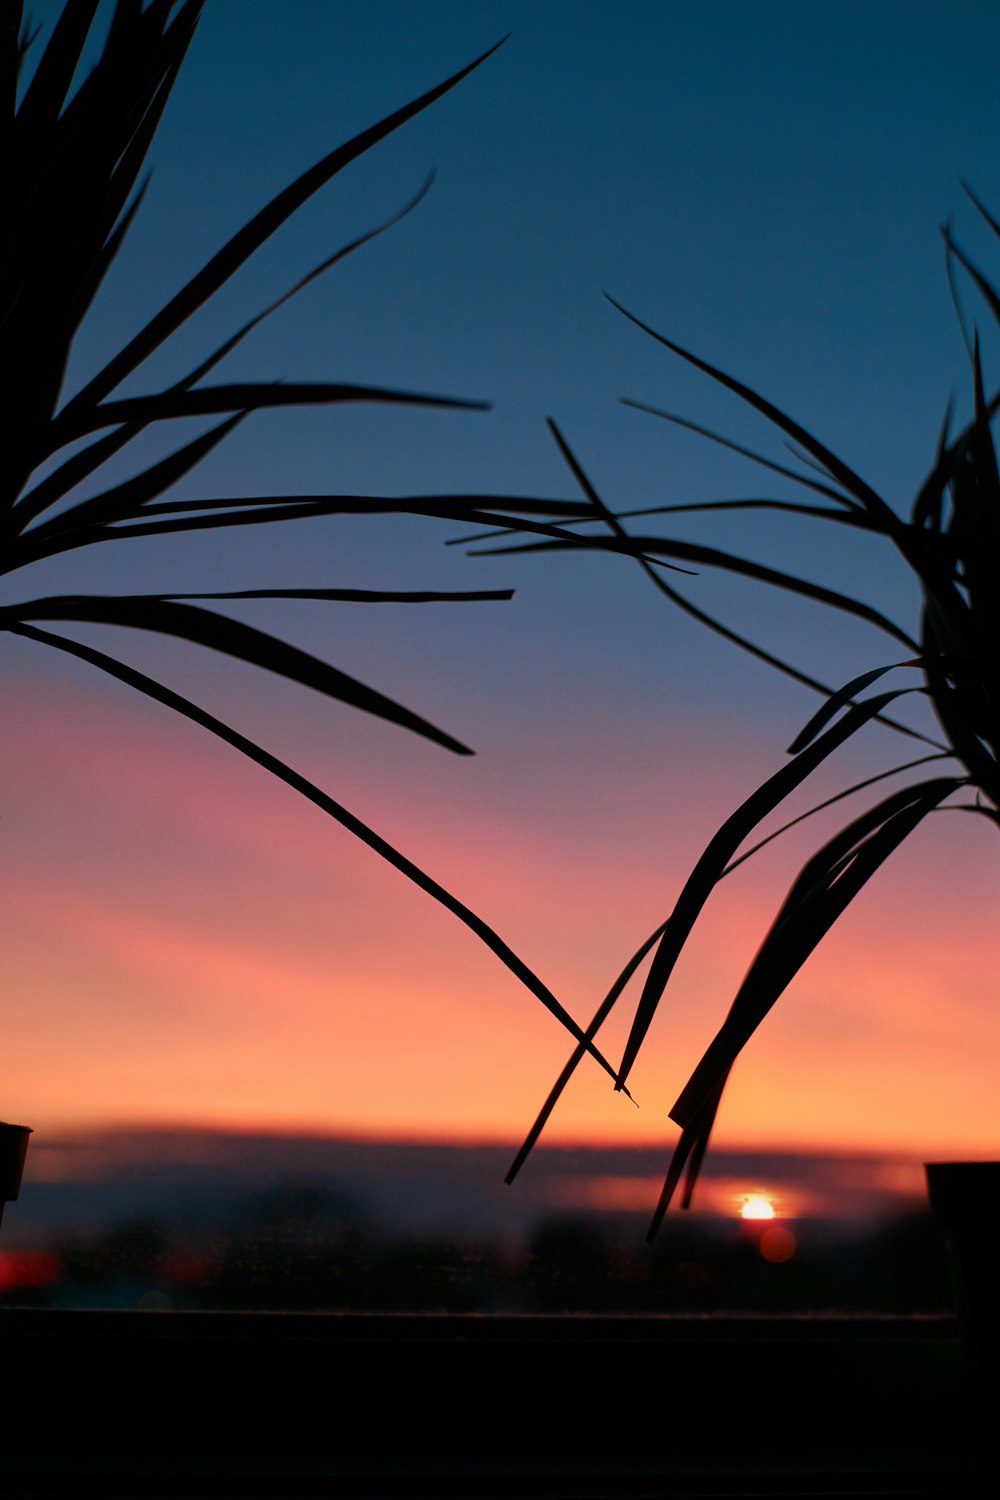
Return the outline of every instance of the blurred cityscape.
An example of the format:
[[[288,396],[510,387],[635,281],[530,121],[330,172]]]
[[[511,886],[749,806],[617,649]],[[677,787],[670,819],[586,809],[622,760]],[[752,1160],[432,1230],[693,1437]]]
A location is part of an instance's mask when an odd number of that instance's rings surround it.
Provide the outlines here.
[[[935,1313],[949,1310],[946,1262],[939,1234],[925,1211],[920,1163],[901,1158],[720,1151],[711,1152],[693,1210],[671,1212],[652,1246],[644,1238],[666,1163],[666,1152],[649,1149],[539,1147],[513,1187],[502,1183],[512,1152],[506,1147],[189,1130],[113,1130],[32,1141],[21,1198],[7,1207],[0,1239],[0,1305],[104,1308],[516,1312],[749,1312]]]

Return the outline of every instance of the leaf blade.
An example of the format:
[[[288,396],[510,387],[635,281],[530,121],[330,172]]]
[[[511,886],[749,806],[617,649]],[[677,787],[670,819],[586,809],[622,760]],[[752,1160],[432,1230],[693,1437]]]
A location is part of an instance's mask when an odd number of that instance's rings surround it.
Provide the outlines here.
[[[320,808],[465,924],[566,1029],[582,1038],[582,1030],[539,977],[527,965],[484,920],[346,808],[279,759],[203,709],[149,677],[88,646],[23,623],[10,623],[4,627],[16,634],[63,651],[94,666],[203,727],[258,764]],[[591,1041],[588,1051],[612,1079],[617,1078],[612,1066]]]
[[[473,754],[466,745],[401,704],[303,650],[235,619],[169,598],[133,596],[111,597],[65,596],[36,600],[0,611],[0,621],[56,620],[115,625],[162,633],[212,649],[270,671],[344,703],[421,735],[460,755]]]
[[[98,403],[141,363],[219,289],[260,246],[313,195],[346,166],[456,86],[503,45],[504,38],[453,75],[324,156],[254,215],[97,375],[71,400],[64,412],[85,409]]]
[[[660,334],[626,309],[606,292],[605,297],[625,317],[648,335],[731,391],[757,410],[820,463],[863,507],[876,522],[891,536],[896,536],[902,523],[892,510],[870,486],[835,454],[804,428],[773,404],[742,383]]]
[[[736,995],[726,1019],[672,1107],[670,1117],[683,1127],[691,1124],[769,1010],[849,904],[890,855],[943,799],[968,783],[966,778],[952,776],[922,783],[899,792],[855,820],[825,845],[801,870]]]
[[[837,748],[878,714],[887,700],[887,695],[878,695],[850,708],[845,715],[747,797],[713,835],[681,890],[652,961],[618,1072],[621,1082],[626,1082],[683,946],[710,895],[732,857],[757,826]]]

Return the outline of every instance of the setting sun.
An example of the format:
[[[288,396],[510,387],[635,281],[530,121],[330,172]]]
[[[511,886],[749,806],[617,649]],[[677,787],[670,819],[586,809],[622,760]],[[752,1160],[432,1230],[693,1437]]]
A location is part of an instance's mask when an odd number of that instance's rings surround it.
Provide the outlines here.
[[[775,1210],[773,1205],[764,1195],[756,1194],[746,1197],[740,1209],[740,1217],[745,1220],[769,1220],[775,1218]]]

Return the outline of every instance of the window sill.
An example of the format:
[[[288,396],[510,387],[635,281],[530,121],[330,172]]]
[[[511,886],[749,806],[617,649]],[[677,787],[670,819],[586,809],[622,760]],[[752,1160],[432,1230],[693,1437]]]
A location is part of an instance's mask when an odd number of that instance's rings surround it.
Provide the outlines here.
[[[602,1495],[823,1494],[934,1495],[975,1493],[966,1393],[954,1323],[940,1317],[686,1317],[155,1313],[4,1310],[0,1327],[8,1358],[6,1448],[16,1496],[179,1494],[239,1495]]]

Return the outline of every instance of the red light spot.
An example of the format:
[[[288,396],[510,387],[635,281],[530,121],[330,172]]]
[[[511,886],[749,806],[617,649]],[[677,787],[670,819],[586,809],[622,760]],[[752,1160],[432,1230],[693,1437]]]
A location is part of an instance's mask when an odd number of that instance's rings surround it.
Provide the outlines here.
[[[759,1241],[759,1250],[764,1259],[772,1263],[779,1264],[790,1260],[796,1252],[797,1244],[795,1237],[788,1229],[781,1226],[773,1226],[764,1231]]]
[[[61,1277],[62,1267],[58,1257],[50,1252],[32,1251],[0,1252],[0,1292],[22,1289],[45,1289],[56,1285]]]
[[[177,1288],[198,1289],[206,1287],[211,1281],[215,1266],[208,1256],[190,1252],[173,1252],[160,1257],[158,1264],[159,1271],[164,1281],[170,1286]]]

